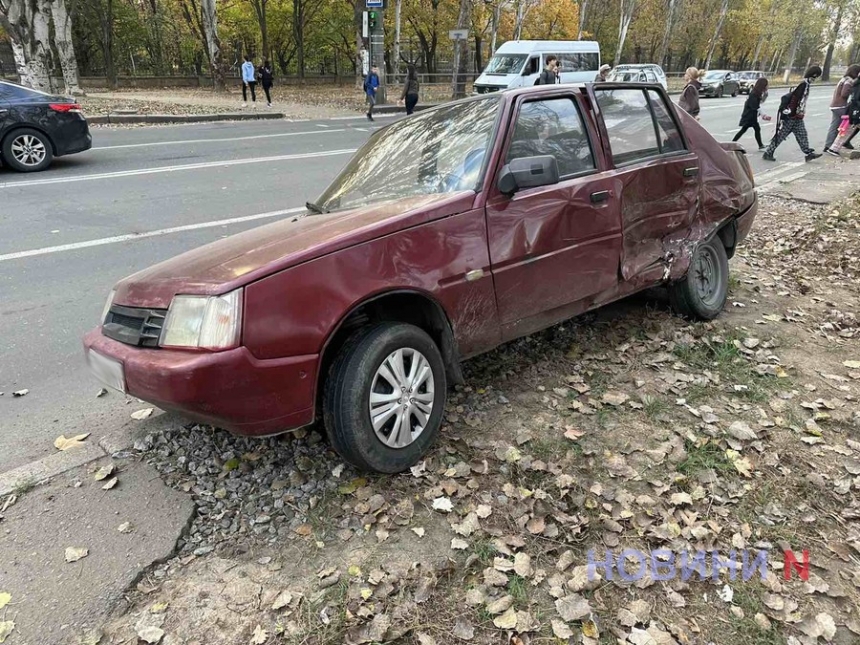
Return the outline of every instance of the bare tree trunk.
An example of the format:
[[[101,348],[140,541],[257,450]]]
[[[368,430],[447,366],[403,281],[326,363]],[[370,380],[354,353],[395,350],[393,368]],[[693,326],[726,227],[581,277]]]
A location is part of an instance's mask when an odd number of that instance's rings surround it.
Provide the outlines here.
[[[48,92],[54,92],[51,76],[53,65],[53,54],[50,41],[49,8],[44,4],[44,0],[0,0],[0,24],[10,37],[14,48],[17,70],[22,83],[35,89]]]
[[[722,0],[720,13],[708,51],[703,67],[707,69],[710,67],[711,61],[718,42],[720,38],[722,30],[728,11],[729,0]]]
[[[491,57],[495,53],[497,42],[498,31],[502,6],[501,0],[498,0],[493,10],[493,13],[491,25],[491,38],[490,53]]]
[[[79,84],[78,71],[78,66],[72,39],[72,25],[70,16],[66,8],[65,0],[51,0],[50,6],[54,25],[54,40],[59,57],[65,86],[65,93],[73,95],[83,95],[84,93]]]
[[[304,16],[305,5],[303,0],[293,0],[293,29],[294,41],[296,45],[297,54],[298,78],[303,81],[305,74],[305,61]]]
[[[822,81],[830,81],[830,71],[835,43],[839,36],[839,32],[843,17],[844,5],[840,3],[837,10],[837,14],[835,19],[830,41],[827,47],[826,54],[823,66]]]
[[[395,76],[395,81],[397,77],[396,73],[399,68],[401,59],[400,52],[401,24],[401,18],[402,0],[396,0],[395,7],[395,35],[393,55],[393,61]]]
[[[588,0],[580,0],[579,8],[578,25],[578,29],[577,40],[581,40],[583,35],[584,30],[588,4]]]
[[[798,29],[792,44],[789,54],[788,66],[785,68],[783,82],[787,84],[789,80],[795,59],[802,35],[802,31]]]
[[[623,48],[635,8],[635,0],[620,0],[620,11],[619,34],[618,43],[613,64],[613,66],[617,66],[620,62]]]
[[[675,12],[676,6],[676,0],[668,0],[667,17],[666,26],[660,48],[660,53],[658,58],[660,66],[665,68],[666,57],[669,47],[672,31],[674,27]]]
[[[514,36],[513,40],[519,40],[521,36],[522,29],[525,16],[525,0],[518,0],[516,8],[516,14]]]
[[[455,42],[454,55],[454,67],[452,83],[452,99],[465,98],[466,72],[468,53],[468,38],[458,38]],[[460,5],[457,25],[457,29],[468,29],[470,23],[471,11],[471,0],[460,0]]]
[[[216,0],[201,0],[202,19],[213,82],[213,88],[215,92],[226,92],[225,73],[221,51],[221,44],[218,31]]]

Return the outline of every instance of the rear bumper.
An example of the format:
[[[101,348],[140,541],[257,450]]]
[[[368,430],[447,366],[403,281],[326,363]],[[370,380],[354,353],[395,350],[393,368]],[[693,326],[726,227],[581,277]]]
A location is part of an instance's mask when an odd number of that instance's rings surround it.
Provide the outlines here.
[[[219,352],[204,352],[142,348],[124,344],[103,335],[98,327],[83,338],[85,352],[95,351],[122,364],[127,393],[169,411],[178,412],[242,435],[267,435],[297,428],[312,423],[315,417],[314,398],[318,355],[313,355],[267,360],[256,359],[245,347]]]
[[[92,147],[92,138],[86,121],[80,114],[75,117],[64,119],[51,134],[54,144],[56,156],[62,156],[82,152]]]
[[[748,235],[752,227],[757,214],[758,206],[758,196],[755,195],[752,203],[748,209],[736,217],[737,234],[736,245],[743,243]]]

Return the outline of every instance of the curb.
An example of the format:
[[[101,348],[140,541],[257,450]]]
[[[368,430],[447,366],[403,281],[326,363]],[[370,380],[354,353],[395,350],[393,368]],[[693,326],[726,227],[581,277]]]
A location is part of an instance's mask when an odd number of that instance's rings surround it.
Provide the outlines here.
[[[285,119],[285,114],[278,112],[262,112],[258,113],[232,113],[210,114],[180,115],[161,115],[157,114],[145,115],[112,114],[87,117],[87,122],[91,124],[142,124],[192,123],[227,121],[266,120]]]

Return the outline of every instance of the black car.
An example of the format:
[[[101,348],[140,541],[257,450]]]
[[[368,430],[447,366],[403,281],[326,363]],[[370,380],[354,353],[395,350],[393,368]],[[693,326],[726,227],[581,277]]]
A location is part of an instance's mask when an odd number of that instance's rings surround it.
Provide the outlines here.
[[[739,93],[739,82],[736,74],[729,70],[709,70],[700,81],[701,87],[699,92],[701,97],[722,97],[725,93],[734,97]]]
[[[91,148],[92,142],[87,122],[82,113],[81,106],[69,98],[51,95],[8,82],[0,80],[0,162],[13,169],[22,172],[31,172],[43,170],[49,166],[54,157],[81,152]]]

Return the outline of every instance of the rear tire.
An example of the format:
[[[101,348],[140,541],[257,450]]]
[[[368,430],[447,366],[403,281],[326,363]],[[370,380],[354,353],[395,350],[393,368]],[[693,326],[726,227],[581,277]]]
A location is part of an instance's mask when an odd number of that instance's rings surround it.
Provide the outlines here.
[[[727,298],[729,278],[729,267],[727,253],[719,237],[715,236],[710,240],[698,246],[694,252],[686,275],[680,280],[669,286],[669,296],[673,309],[682,316],[692,319],[709,320],[716,318],[724,308]]]
[[[362,470],[389,473],[402,472],[418,462],[434,441],[441,426],[447,392],[445,367],[440,351],[431,337],[420,328],[406,323],[384,322],[359,330],[342,348],[330,370],[325,387],[323,403],[323,415],[326,432],[333,448],[345,460]]]
[[[738,90],[736,89],[732,92],[731,97],[733,98],[737,97],[738,93]]]
[[[21,128],[13,131],[6,136],[2,144],[2,156],[4,163],[14,170],[21,172],[36,172],[44,170],[51,164],[53,156],[52,145],[47,136],[36,130],[29,128]]]

